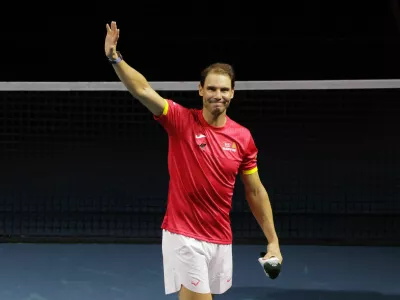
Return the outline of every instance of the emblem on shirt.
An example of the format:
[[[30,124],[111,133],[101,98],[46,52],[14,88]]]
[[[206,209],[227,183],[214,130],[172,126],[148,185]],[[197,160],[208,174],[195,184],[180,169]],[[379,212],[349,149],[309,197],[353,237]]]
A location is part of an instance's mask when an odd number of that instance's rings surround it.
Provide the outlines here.
[[[237,147],[235,142],[223,142],[222,145],[222,149],[225,151],[235,152],[237,151]]]
[[[203,150],[205,148],[206,144],[206,136],[203,134],[195,134],[195,137],[197,145]]]

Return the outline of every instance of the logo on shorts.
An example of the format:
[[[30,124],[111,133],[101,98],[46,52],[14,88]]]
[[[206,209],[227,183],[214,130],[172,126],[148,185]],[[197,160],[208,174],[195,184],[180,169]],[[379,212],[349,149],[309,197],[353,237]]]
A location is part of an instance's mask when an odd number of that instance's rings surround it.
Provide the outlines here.
[[[197,280],[197,282],[193,281],[191,281],[191,284],[195,286],[197,286],[199,284],[200,280]]]

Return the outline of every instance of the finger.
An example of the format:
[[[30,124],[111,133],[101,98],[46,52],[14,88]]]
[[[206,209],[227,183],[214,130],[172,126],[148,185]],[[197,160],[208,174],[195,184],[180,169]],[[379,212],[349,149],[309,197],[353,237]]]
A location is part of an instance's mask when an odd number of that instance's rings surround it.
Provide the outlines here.
[[[111,30],[109,25],[107,22],[106,27],[107,32],[111,32]]]
[[[269,253],[267,253],[263,256],[263,260],[266,260],[270,258],[271,256],[271,254]]]
[[[270,258],[270,253],[262,252],[261,251],[260,256],[261,256],[263,260],[265,260],[269,258]]]
[[[266,260],[271,258],[274,257],[278,258],[281,263],[282,259],[282,256],[278,254],[279,255],[277,255],[273,253],[270,252],[266,254],[263,259]]]
[[[111,26],[113,32],[114,30],[114,33],[117,29],[116,22],[114,21],[112,21]]]
[[[119,30],[115,31],[117,32],[113,32],[113,43],[116,44],[118,40],[119,36]]]

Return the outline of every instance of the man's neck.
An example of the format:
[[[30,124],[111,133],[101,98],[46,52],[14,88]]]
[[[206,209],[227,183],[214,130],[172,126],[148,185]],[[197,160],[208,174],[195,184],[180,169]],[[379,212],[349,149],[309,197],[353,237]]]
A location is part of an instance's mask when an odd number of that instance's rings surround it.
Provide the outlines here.
[[[223,127],[226,123],[226,114],[225,112],[221,114],[217,115],[214,115],[205,109],[203,109],[202,113],[205,120],[209,125],[216,127]]]

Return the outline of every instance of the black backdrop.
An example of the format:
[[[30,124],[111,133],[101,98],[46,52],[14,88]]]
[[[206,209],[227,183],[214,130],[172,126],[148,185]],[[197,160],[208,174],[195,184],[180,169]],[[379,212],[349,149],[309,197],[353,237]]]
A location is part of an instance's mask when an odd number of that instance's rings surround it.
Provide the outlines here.
[[[37,6],[28,14],[3,20],[2,38],[8,46],[0,49],[3,59],[0,75],[0,81],[118,81],[104,57],[105,23],[116,19],[121,29],[119,48],[127,61],[152,81],[198,81],[201,68],[216,61],[231,62],[236,68],[238,80],[367,79],[400,78],[400,44],[398,23],[392,8],[397,1],[380,1],[364,4],[313,1],[288,5],[275,1],[263,9],[247,1],[218,7],[202,2],[197,6],[181,6],[183,13],[175,7],[153,1],[133,7],[130,13],[96,7],[84,12],[66,4],[61,11],[53,8],[47,14]],[[2,92],[0,96],[0,139],[1,151],[0,234],[6,238],[76,239],[158,241],[168,185],[166,135],[145,110],[125,92]],[[397,136],[399,105],[399,90],[381,91],[358,91],[261,91],[237,92],[236,101],[230,110],[231,117],[250,128],[260,149],[260,171],[274,207],[277,229],[283,242],[308,243],[399,243],[399,145]],[[250,242],[264,241],[247,207],[239,180],[233,202],[232,224],[236,241]],[[201,104],[195,92],[164,92],[165,96],[191,107]]]
[[[282,1],[269,1],[262,7],[258,1],[239,1],[235,3],[226,1],[210,2],[206,1],[181,3],[152,0],[132,3],[132,8],[127,5],[115,4],[118,8],[100,5],[77,9],[74,5],[66,3],[56,7],[41,7],[36,3],[34,8],[23,7],[28,13],[15,15],[16,9],[9,8],[3,18],[2,38],[6,46],[0,48],[3,59],[0,72],[0,81],[115,81],[116,77],[104,61],[104,50],[105,24],[115,20],[121,30],[118,48],[129,62],[153,81],[197,81],[202,68],[216,61],[225,61],[233,64],[237,71],[239,80],[272,80],[390,78],[400,78],[400,44],[399,40],[400,22],[394,9],[399,0],[365,1],[307,1],[286,3]]]

